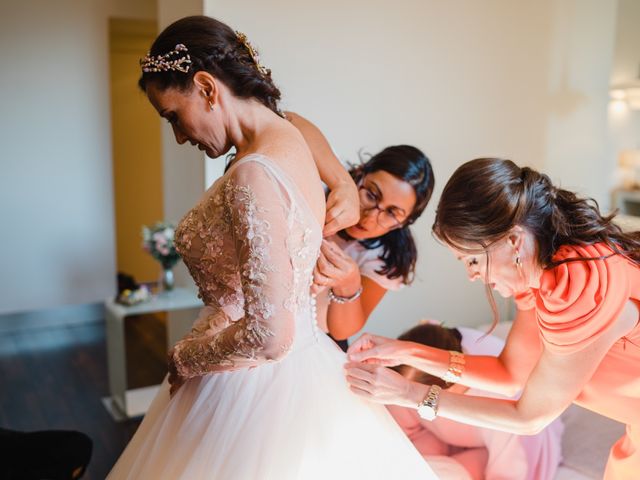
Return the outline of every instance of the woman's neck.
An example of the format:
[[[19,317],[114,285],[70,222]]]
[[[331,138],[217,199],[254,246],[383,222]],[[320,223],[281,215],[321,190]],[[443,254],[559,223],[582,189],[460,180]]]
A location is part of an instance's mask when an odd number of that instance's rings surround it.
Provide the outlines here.
[[[269,136],[264,134],[278,125],[280,118],[272,111],[255,99],[239,99],[235,98],[231,101],[234,103],[232,110],[233,114],[229,119],[227,128],[229,141],[236,148],[236,157],[240,158],[252,153],[260,150],[260,147]]]

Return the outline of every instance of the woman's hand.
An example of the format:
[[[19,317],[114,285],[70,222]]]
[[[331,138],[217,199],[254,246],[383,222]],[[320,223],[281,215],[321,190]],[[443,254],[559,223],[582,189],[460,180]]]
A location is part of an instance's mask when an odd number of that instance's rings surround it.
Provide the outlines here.
[[[336,295],[340,296],[349,297],[355,294],[361,286],[361,281],[360,272],[358,266],[353,259],[349,256],[337,245],[333,242],[328,240],[323,240],[321,245],[320,254],[314,270],[313,283],[311,291],[315,294],[327,288],[331,288]]]
[[[328,237],[344,229],[356,224],[360,219],[360,209],[358,189],[353,181],[349,181],[341,183],[330,191],[327,199],[325,224],[323,231],[323,236]]]
[[[350,361],[385,366],[395,366],[403,364],[410,342],[392,339],[367,333],[365,333],[349,347],[347,354]]]
[[[409,381],[397,372],[383,366],[354,362],[350,362],[345,365],[346,378],[351,390],[358,395],[371,401],[384,404],[393,404],[406,407],[416,407],[424,397],[429,387],[424,385]]]
[[[168,381],[170,385],[170,396],[172,397],[187,380],[179,374],[177,367],[176,357],[176,351],[173,347],[168,354]]]

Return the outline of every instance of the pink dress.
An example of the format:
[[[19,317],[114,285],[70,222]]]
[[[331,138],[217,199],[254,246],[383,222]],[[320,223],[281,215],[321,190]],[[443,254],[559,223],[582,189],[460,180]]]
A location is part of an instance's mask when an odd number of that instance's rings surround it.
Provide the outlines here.
[[[495,480],[530,480],[553,479],[561,459],[561,442],[563,426],[559,419],[555,421],[539,434],[532,436],[522,436],[490,429],[467,425],[443,418],[437,418],[432,422],[421,419],[415,410],[396,406],[388,406],[389,410],[419,451],[428,459],[433,456],[451,455],[463,449],[485,448],[489,454],[485,472],[475,472],[477,477]],[[462,345],[464,353],[478,355],[499,355],[504,345],[503,341],[490,335],[483,338],[484,333],[468,328],[458,327],[462,334]],[[468,389],[465,395],[505,398],[499,395],[475,389]]]

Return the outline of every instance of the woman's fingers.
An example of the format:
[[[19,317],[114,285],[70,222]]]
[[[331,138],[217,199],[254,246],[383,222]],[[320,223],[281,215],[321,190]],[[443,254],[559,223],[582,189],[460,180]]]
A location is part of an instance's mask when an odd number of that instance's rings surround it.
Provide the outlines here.
[[[336,266],[331,263],[324,254],[321,254],[317,261],[316,266],[320,273],[327,277],[334,278],[337,276],[338,271],[336,268]]]
[[[357,388],[365,392],[371,393],[370,392],[370,390],[372,386],[369,382],[351,376],[347,376],[347,380],[350,386],[353,387]]]
[[[378,366],[370,365],[365,364],[357,362],[349,362],[344,366],[345,370],[348,377],[352,377],[368,383],[373,383],[375,380],[375,375],[377,371]]]
[[[401,363],[397,355],[395,355],[393,351],[389,351],[388,345],[379,345],[366,349],[352,352],[348,352],[348,358],[350,361],[379,366],[395,366]]]
[[[358,191],[354,184],[346,184],[331,191],[327,199],[327,211],[325,219],[325,225],[323,229],[323,235],[328,236],[332,235],[358,222],[360,216]]]
[[[349,387],[352,392],[359,396],[367,399],[371,399],[371,395],[369,391],[365,390],[362,389],[355,386],[350,385]]]
[[[368,333],[364,333],[354,342],[350,345],[347,351],[349,355],[353,353],[368,349],[374,346],[372,339],[372,335]]]
[[[318,285],[321,289],[332,285],[332,279],[322,273],[317,264],[314,269],[313,276],[313,280],[314,284]]]
[[[355,351],[348,353],[348,357],[350,361],[363,362],[367,360],[374,359],[379,356],[379,351],[378,347],[373,347],[363,350]]]
[[[341,230],[347,228],[351,225],[348,220],[344,215],[344,210],[342,206],[338,205],[331,208],[330,207],[327,211],[325,219],[325,224],[323,230],[323,236],[328,237],[334,235]]]
[[[343,271],[347,271],[350,265],[349,261],[351,260],[343,251],[339,246],[332,242],[327,240],[323,240],[321,247],[321,251],[326,260],[334,266],[339,269]]]

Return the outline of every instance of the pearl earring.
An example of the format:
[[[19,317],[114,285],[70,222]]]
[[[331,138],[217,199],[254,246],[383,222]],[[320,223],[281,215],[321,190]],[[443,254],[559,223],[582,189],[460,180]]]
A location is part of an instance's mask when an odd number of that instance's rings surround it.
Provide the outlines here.
[[[214,104],[210,98],[207,92],[203,89],[202,88],[201,92],[203,96],[207,99],[211,111],[215,110],[214,109]]]

